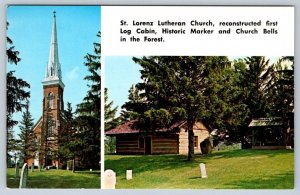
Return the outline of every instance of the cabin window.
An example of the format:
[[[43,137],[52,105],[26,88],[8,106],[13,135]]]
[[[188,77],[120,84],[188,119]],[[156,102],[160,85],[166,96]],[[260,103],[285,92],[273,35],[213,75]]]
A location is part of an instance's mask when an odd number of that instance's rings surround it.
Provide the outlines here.
[[[198,136],[194,136],[194,147],[197,148],[198,148]]]
[[[144,148],[144,137],[139,137],[138,144],[139,144],[139,148],[142,149]]]

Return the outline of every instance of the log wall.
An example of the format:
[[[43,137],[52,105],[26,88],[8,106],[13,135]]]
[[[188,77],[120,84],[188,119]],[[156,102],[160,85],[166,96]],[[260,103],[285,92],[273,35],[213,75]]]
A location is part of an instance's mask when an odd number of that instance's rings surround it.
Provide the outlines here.
[[[138,140],[138,136],[137,134],[133,134],[131,135],[120,135],[116,136],[116,150],[117,154],[144,154],[144,148],[139,148]]]
[[[176,134],[172,134],[174,135],[166,136],[158,136],[156,135],[152,136],[152,154],[178,154],[179,150],[178,143],[178,135]]]

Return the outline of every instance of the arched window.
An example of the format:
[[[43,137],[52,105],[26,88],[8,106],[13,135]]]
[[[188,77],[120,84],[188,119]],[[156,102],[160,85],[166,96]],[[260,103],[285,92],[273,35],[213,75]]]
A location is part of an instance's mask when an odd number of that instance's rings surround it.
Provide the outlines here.
[[[54,95],[51,91],[48,95],[48,108],[49,108],[53,109],[53,105]]]

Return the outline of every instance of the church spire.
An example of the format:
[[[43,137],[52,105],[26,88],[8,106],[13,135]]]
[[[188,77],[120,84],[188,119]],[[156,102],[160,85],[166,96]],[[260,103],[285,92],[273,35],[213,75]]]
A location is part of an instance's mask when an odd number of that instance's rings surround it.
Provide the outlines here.
[[[52,81],[51,83],[53,84],[53,81],[57,81],[63,86],[61,72],[61,67],[59,62],[58,49],[57,35],[56,20],[56,13],[54,10],[53,14],[53,18],[52,31],[50,47],[50,51],[48,63],[46,69],[45,79],[44,79],[43,83],[45,84],[49,83],[46,81]]]

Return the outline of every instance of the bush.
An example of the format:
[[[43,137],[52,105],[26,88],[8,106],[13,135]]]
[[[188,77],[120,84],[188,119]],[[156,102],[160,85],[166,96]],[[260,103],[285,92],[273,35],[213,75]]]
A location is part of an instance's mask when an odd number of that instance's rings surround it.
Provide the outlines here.
[[[231,143],[229,144],[225,142],[221,142],[216,146],[215,146],[214,150],[218,150],[216,151],[223,150],[231,150],[242,149],[242,144],[240,143]]]

